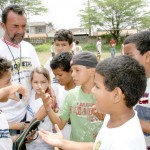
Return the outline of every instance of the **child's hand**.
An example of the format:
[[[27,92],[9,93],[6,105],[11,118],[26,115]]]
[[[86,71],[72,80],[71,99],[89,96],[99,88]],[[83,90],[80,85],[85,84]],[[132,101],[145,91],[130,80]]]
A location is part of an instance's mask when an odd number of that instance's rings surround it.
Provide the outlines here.
[[[51,105],[53,102],[53,100],[49,93],[47,93],[43,90],[41,86],[39,86],[40,90],[40,95],[42,99],[43,103],[44,106],[46,111],[50,110],[51,109]]]
[[[46,143],[55,147],[60,147],[61,143],[62,144],[61,140],[63,139],[63,136],[58,126],[58,125],[55,124],[55,128],[57,132],[58,133],[54,133],[43,130],[39,131],[38,132],[42,140],[46,142]]]
[[[94,104],[92,107],[92,112],[98,119],[103,121],[105,116],[106,115],[98,112],[97,113],[96,106]]]
[[[27,89],[23,86],[20,84],[13,84],[15,85],[11,85],[11,89],[9,95],[8,94],[9,97],[8,98],[19,101],[21,99],[26,100],[27,98]],[[21,97],[17,97],[16,94],[16,92],[20,94]]]
[[[31,133],[30,131],[26,138],[27,139],[26,143],[29,143],[35,140],[36,138],[37,140],[38,134],[36,130],[32,130]]]
[[[56,100],[56,97],[54,91],[50,85],[45,92],[46,93],[47,93],[51,96],[53,100]]]
[[[6,101],[6,99],[9,99],[7,98],[18,101],[20,100],[19,97],[16,96],[17,93],[21,94],[23,99],[25,99],[23,100],[27,99],[27,91],[24,86],[23,86],[20,84],[13,84],[11,85],[1,89],[2,91],[1,97],[3,98],[0,98],[2,101]]]
[[[56,97],[54,93],[54,90],[49,86],[47,90],[44,92],[47,93],[50,95],[51,101],[51,107],[55,112],[56,107],[57,109]]]

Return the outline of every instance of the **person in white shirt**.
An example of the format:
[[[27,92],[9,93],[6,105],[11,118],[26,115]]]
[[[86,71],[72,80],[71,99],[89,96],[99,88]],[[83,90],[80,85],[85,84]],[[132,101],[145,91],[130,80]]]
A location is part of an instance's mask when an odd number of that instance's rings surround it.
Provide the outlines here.
[[[54,46],[56,54],[56,55],[61,53],[62,52],[70,52],[71,54],[71,50],[73,45],[73,35],[71,31],[69,30],[63,29],[59,29],[61,30],[56,31],[54,38]],[[50,66],[50,62],[52,61],[52,57],[50,57],[50,58],[46,63],[44,66],[49,72],[51,79],[51,85],[54,91],[56,96],[61,94],[61,89],[63,89],[63,86],[60,85],[55,77],[55,75],[54,75],[52,70]],[[57,102],[57,99],[56,100]]]
[[[53,43],[55,50],[56,54],[63,52],[71,52],[71,51],[73,44],[73,35],[71,31],[69,30],[63,29],[61,29],[57,31],[56,32],[54,36],[54,45]],[[52,57],[50,57],[45,64],[44,67],[48,70],[52,80],[52,83],[56,82],[55,81],[54,75],[50,67],[50,62],[52,59]]]
[[[100,62],[101,55],[102,47],[101,37],[98,37],[98,40],[96,44],[97,54],[97,58]]]
[[[38,68],[34,68],[31,74],[31,80],[32,90],[28,106],[27,107],[27,115],[26,119],[27,121],[31,121],[35,116],[35,115],[43,104],[39,91],[39,86],[41,86],[42,87],[44,91],[48,91],[50,87],[49,88],[50,81],[50,77],[47,69],[43,67],[36,67]],[[53,149],[55,148],[51,147],[45,143],[38,137],[37,139],[30,143],[27,143],[26,145],[26,149],[29,150],[34,150],[32,149],[39,150],[55,150]],[[39,126],[38,125],[38,129],[44,129],[50,131],[52,131],[52,124],[48,117],[46,115],[46,117],[42,119]]]
[[[76,44],[74,48],[74,54],[75,54],[82,51],[82,49],[81,45],[80,45],[78,40],[76,40]]]
[[[138,61],[138,62],[144,66],[146,72],[147,82],[147,86],[145,92],[141,98],[139,100],[136,106],[135,105],[135,110],[137,110],[141,125],[144,133],[147,146],[147,149],[149,150],[150,148],[150,110],[150,31],[144,31],[128,36],[124,41],[124,54],[132,57]]]
[[[55,53],[54,42],[51,43],[50,52],[52,57],[56,56],[55,55]]]
[[[3,10],[2,15],[2,20],[1,25],[4,31],[4,35],[2,39],[0,39],[0,55],[6,58],[12,62],[12,72],[11,79],[12,83],[20,83],[25,86],[28,90],[29,96],[31,91],[30,76],[32,69],[38,66],[40,66],[40,63],[38,57],[34,48],[31,44],[23,40],[26,30],[27,19],[26,16],[24,9],[17,5],[9,5]],[[0,109],[2,109],[9,123],[13,123],[17,122],[18,123],[22,121],[25,121],[26,109],[26,108],[28,101],[20,101],[17,103],[14,101],[9,100],[5,103],[0,103]],[[20,133],[21,123],[18,127],[14,125],[10,126],[10,129],[15,129],[10,131],[11,134],[18,134]]]
[[[72,58],[72,54],[69,52],[62,52],[62,53],[55,55],[55,56],[52,60],[50,65],[55,76],[57,80],[60,85],[58,89],[55,89],[54,93],[58,93],[60,94],[56,95],[57,102],[57,106],[58,110],[62,107],[63,103],[64,103],[65,97],[69,91],[75,87],[75,85],[73,81],[73,79],[71,75],[71,67],[70,62]],[[62,131],[63,135],[65,139],[70,139],[71,127],[70,123],[71,122],[67,123]]]
[[[20,93],[25,98],[26,95],[27,97],[27,91],[21,84],[17,84],[11,85],[11,62],[2,57],[0,57],[0,102],[5,103],[9,100],[7,99],[10,98],[14,101],[14,99],[17,105],[17,101],[18,102],[23,100],[18,99],[20,98],[16,96],[16,93]],[[0,150],[12,150],[12,141],[13,139],[14,141],[16,137],[15,136],[11,137],[9,131],[9,126],[6,118],[2,110],[0,108]],[[12,140],[11,139],[12,137]]]

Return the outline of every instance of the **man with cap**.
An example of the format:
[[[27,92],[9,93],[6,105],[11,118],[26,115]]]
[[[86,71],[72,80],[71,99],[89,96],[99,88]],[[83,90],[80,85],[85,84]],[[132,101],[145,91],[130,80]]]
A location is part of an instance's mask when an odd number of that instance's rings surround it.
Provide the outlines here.
[[[99,120],[92,112],[92,107],[95,102],[95,100],[91,91],[94,85],[94,78],[95,70],[97,63],[97,59],[96,57],[93,53],[87,51],[81,52],[80,52],[74,55],[70,63],[71,65],[72,73],[72,77],[74,82],[77,87],[76,87],[68,92],[65,98],[65,100],[61,108],[58,113],[58,114],[54,113],[49,104],[48,101],[50,101],[48,95],[42,91],[42,98],[44,106],[49,117],[53,124],[58,124],[59,128],[63,129],[67,122],[70,120],[72,129],[70,137],[70,140],[80,142],[94,142],[95,138],[98,133],[99,129],[102,125],[102,121]]]

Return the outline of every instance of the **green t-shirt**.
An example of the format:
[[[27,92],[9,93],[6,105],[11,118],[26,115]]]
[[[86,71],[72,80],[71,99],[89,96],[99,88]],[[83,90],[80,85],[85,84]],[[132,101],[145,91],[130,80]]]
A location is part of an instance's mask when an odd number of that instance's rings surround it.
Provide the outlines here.
[[[94,99],[92,94],[87,94],[82,91],[81,87],[76,87],[68,92],[65,98],[65,100],[58,114],[59,114],[59,116],[62,120],[67,121],[70,119],[71,123],[72,131],[71,130],[70,140],[81,142],[94,142],[97,135],[102,125],[102,121],[101,121],[92,114],[92,106],[95,102],[95,99]]]

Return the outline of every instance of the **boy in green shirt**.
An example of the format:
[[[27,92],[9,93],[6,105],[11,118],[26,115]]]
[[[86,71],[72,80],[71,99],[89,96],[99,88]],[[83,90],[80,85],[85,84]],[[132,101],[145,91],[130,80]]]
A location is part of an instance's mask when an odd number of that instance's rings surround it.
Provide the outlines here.
[[[50,100],[48,95],[42,91],[43,101],[44,106],[47,113],[49,117],[53,124],[58,124],[59,128],[63,129],[66,124],[70,118],[70,120],[72,129],[70,139],[74,141],[87,142],[93,142],[102,124],[102,120],[101,122],[92,112],[93,111],[92,107],[95,102],[95,100],[91,91],[94,85],[94,80],[95,68],[97,64],[97,59],[95,55],[93,53],[84,51],[73,56],[72,60],[71,61],[72,77],[74,82],[77,87],[69,91],[67,94],[64,102],[63,105],[59,111],[58,114],[54,113],[49,104]]]

